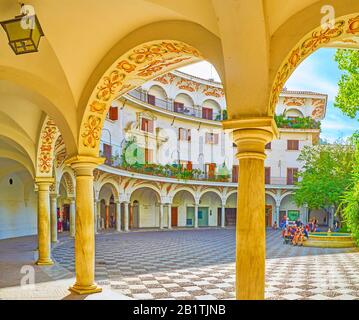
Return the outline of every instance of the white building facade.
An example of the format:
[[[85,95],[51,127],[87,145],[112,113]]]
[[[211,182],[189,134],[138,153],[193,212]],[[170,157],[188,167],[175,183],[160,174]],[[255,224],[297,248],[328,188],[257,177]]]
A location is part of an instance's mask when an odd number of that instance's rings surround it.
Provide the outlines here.
[[[113,102],[103,129],[101,140],[101,152],[107,161],[95,170],[94,187],[96,230],[114,228],[119,231],[146,228],[189,228],[234,226],[236,221],[238,168],[236,149],[230,132],[222,129],[221,120],[226,118],[226,102],[222,84],[174,71],[147,83]],[[266,147],[265,173],[266,185],[266,209],[264,213],[268,228],[287,214],[292,221],[298,217],[305,222],[312,216],[316,217],[322,225],[329,225],[331,217],[318,210],[310,212],[306,207],[298,207],[293,200],[297,172],[303,167],[297,159],[303,147],[318,143],[320,134],[319,123],[325,116],[327,96],[321,93],[282,91],[276,110],[280,136]],[[64,165],[66,149],[60,136],[55,147],[55,182],[51,189],[53,210],[61,224],[62,230],[75,234],[75,177],[72,169]],[[17,213],[10,216],[23,220],[25,224],[16,230],[12,227],[16,221],[8,217],[7,210],[2,216],[0,239],[36,233],[36,193],[31,187],[23,191],[26,196],[26,208],[14,208]],[[16,178],[11,186],[12,194],[5,194],[15,201],[19,195]],[[31,218],[25,221],[22,217],[28,213],[31,208]]]
[[[101,226],[116,227],[116,216],[121,216],[121,229],[188,227],[202,227],[230,226],[235,224],[237,201],[238,161],[235,156],[236,149],[231,137],[231,132],[225,132],[221,126],[221,122],[226,116],[226,103],[223,89],[221,84],[175,71],[147,83],[113,103],[102,136],[102,150],[107,162],[96,171],[100,182],[97,200],[101,202],[98,213]],[[285,91],[281,95],[276,110],[280,136],[266,147],[267,158],[265,162],[266,196],[266,226],[271,226],[285,215],[294,221],[298,216],[302,221],[307,222],[311,214],[307,207],[298,207],[293,200],[297,172],[303,167],[298,158],[303,147],[319,143],[320,122],[325,116],[327,99],[327,95],[311,92]],[[320,211],[316,211],[315,216],[321,225],[328,225],[330,218]],[[176,175],[164,166],[179,167],[185,172]],[[118,183],[104,181],[114,178],[119,179]],[[190,171],[195,171],[193,175],[185,175]],[[116,215],[116,207],[121,213]]]

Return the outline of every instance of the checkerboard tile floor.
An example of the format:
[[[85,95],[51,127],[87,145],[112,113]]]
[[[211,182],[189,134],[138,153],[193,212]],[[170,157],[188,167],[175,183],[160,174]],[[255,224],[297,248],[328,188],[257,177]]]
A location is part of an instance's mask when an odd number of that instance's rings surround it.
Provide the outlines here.
[[[235,229],[206,229],[204,230],[180,230],[168,232],[147,232],[100,234],[96,236],[96,282],[104,286],[108,286],[113,290],[135,299],[234,299],[235,264]],[[266,299],[296,299],[325,300],[330,299],[359,300],[359,251],[351,249],[333,249],[294,247],[282,243],[279,232],[267,230]],[[70,272],[74,272],[74,253],[73,240],[67,239],[53,250],[53,256],[59,264]]]

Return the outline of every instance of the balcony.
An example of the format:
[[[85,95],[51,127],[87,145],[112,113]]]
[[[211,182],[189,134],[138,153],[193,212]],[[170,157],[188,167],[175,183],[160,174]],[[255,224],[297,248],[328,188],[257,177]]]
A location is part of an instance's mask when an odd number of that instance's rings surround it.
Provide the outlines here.
[[[274,117],[278,128],[295,129],[320,129],[321,123],[317,121],[310,117],[302,117],[288,118],[283,115],[275,115]]]
[[[119,153],[118,146],[109,147],[109,145],[103,144],[104,149],[100,151],[100,156],[105,157],[105,165],[131,173],[137,173],[142,175],[146,175],[158,177],[169,178],[180,180],[197,181],[202,181],[222,183],[228,183],[237,185],[238,181],[238,171],[232,169],[232,174],[227,174],[221,175],[217,173],[213,172],[208,173],[199,168],[194,168],[178,164],[168,164],[164,165],[151,163],[140,164],[136,163],[132,165],[124,164]],[[287,177],[275,177],[271,176],[266,178],[266,185],[295,187],[296,178],[287,179]],[[112,155],[111,150],[116,149],[116,155]]]
[[[208,109],[204,108],[200,106],[187,106],[183,104],[170,100],[165,100],[149,95],[144,91],[139,89],[135,89],[127,93],[127,95],[146,104],[149,104],[162,109],[168,111],[188,116],[209,120],[216,121],[221,121],[226,119],[226,109],[222,113],[213,111],[214,112],[208,112]]]

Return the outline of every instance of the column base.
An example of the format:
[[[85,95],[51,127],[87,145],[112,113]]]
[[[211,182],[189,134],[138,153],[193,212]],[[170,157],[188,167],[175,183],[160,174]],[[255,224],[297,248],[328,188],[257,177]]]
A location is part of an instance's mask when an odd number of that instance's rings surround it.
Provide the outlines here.
[[[74,286],[69,287],[69,291],[75,294],[82,295],[86,295],[91,294],[98,293],[102,292],[102,288],[94,284],[90,286],[83,286],[76,284],[72,285]]]
[[[34,264],[41,266],[53,265],[55,263],[50,259],[41,259],[40,261],[40,259]]]

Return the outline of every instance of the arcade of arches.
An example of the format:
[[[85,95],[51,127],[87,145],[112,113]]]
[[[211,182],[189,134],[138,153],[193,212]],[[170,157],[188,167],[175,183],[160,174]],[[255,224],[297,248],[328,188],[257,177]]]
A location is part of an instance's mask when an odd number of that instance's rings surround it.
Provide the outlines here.
[[[2,198],[12,200],[1,208],[1,237],[22,236],[25,224],[27,233],[38,233],[39,266],[51,264],[51,240],[56,241],[54,222],[57,214],[58,201],[66,210],[70,222],[68,227],[75,238],[76,283],[70,289],[76,293],[92,293],[102,291],[94,282],[94,259],[95,229],[99,210],[102,223],[115,225],[118,230],[139,224],[136,215],[146,208],[140,206],[143,192],[153,199],[156,214],[147,225],[172,226],[172,203],[179,204],[186,199],[192,203],[195,218],[200,206],[200,197],[209,196],[204,192],[164,189],[162,184],[134,185],[130,180],[112,176],[110,181],[101,181],[101,172],[95,169],[105,160],[99,156],[99,146],[103,124],[112,101],[147,81],[180,67],[205,59],[215,66],[223,82],[226,97],[229,120],[223,121],[223,129],[233,131],[233,138],[238,148],[237,156],[240,161],[237,204],[241,227],[236,229],[236,298],[241,299],[263,299],[265,280],[265,231],[264,145],[277,136],[277,130],[273,117],[273,109],[285,82],[302,60],[322,46],[358,48],[359,18],[359,2],[350,0],[256,0],[152,1],[142,0],[127,1],[107,0],[105,5],[101,2],[83,0],[48,1],[30,0],[26,3],[34,6],[45,35],[40,41],[39,52],[16,56],[9,46],[4,32],[0,32],[0,145]],[[0,20],[7,20],[18,14],[19,9],[16,1],[4,0],[0,2]],[[335,10],[335,23],[333,27],[321,26],[322,19],[321,8],[325,5],[332,5]],[[224,207],[227,199],[218,199],[215,190],[210,190],[212,198]],[[38,224],[26,220],[30,212],[37,212]],[[126,214],[130,209],[133,214],[118,215],[123,210]],[[194,226],[203,223],[194,218]]]

